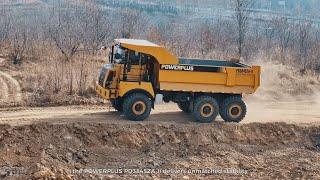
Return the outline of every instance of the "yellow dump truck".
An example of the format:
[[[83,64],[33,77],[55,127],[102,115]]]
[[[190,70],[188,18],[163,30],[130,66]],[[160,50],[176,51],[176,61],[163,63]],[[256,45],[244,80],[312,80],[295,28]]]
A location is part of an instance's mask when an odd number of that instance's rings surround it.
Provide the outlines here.
[[[254,93],[260,85],[260,66],[249,66],[241,63],[219,60],[208,60],[181,58],[176,57],[164,48],[160,46],[145,40],[123,39],[115,39],[112,45],[109,56],[109,64],[105,64],[102,69],[95,88],[97,93],[103,98],[110,101],[113,107],[117,110],[123,112],[126,117],[131,120],[138,121],[146,119],[150,114],[151,110],[154,106],[155,98],[158,94],[163,95],[163,101],[167,103],[172,102],[177,103],[181,110],[194,116],[196,121],[208,123],[214,121],[219,114],[227,122],[239,122],[244,119],[246,112],[246,106],[242,99],[242,95]]]

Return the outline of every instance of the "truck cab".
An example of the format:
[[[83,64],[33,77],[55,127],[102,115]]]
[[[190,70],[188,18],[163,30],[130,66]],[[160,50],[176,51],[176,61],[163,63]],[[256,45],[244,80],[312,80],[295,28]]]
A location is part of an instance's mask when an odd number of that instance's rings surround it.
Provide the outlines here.
[[[124,99],[128,97],[137,94],[143,96],[144,101],[137,102],[132,108],[135,115],[130,115],[130,119],[137,120],[145,119],[150,114],[150,107],[153,107],[153,101],[155,97],[155,93],[154,89],[158,87],[157,78],[157,74],[155,71],[157,62],[153,56],[137,49],[128,47],[126,43],[149,47],[151,46],[158,47],[158,46],[147,41],[141,40],[135,40],[119,39],[114,41],[109,56],[109,64],[105,64],[101,70],[96,86],[97,93],[105,99],[110,101],[113,107],[117,110],[122,112],[124,108]],[[148,100],[148,103],[144,102]]]

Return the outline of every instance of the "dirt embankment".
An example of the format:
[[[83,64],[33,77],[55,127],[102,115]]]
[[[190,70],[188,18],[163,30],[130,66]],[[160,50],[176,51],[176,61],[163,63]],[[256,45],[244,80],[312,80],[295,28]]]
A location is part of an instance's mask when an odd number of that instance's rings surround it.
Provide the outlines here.
[[[130,177],[139,178],[167,178],[172,177],[188,179],[192,179],[196,176],[202,178],[216,177],[223,178],[296,178],[315,179],[320,178],[320,127],[305,127],[280,123],[272,123],[262,124],[256,123],[241,125],[217,122],[213,125],[203,124],[188,124],[177,126],[173,124],[147,124],[143,123],[125,124],[85,123],[53,124],[44,123],[12,127],[8,125],[0,125],[0,178],[39,178],[48,177],[77,179],[82,178],[119,178],[126,179]],[[191,174],[169,173],[152,173],[148,171],[132,174],[126,169],[159,169],[194,170]],[[217,173],[196,173],[200,169],[216,169]],[[218,169],[234,168],[239,173],[226,173]],[[93,173],[93,169],[99,169],[104,171]],[[107,169],[113,173],[106,173]]]

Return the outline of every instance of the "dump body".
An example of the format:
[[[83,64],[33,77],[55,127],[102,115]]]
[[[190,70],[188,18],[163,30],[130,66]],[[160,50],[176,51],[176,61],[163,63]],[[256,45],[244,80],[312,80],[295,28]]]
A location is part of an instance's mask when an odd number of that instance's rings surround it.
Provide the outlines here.
[[[213,60],[209,60],[191,59],[179,58],[179,65],[165,64],[161,64],[159,74],[160,90],[182,91],[199,92],[222,93],[228,93],[241,94],[246,93],[250,94],[256,91],[260,84],[260,66],[248,66],[240,63],[236,63],[229,61]]]

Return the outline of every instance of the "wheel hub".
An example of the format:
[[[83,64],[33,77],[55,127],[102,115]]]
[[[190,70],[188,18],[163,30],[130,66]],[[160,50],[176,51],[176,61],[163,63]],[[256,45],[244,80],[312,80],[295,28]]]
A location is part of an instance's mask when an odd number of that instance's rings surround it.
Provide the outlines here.
[[[199,112],[201,112],[201,116],[205,117],[209,117],[212,116],[213,112],[214,112],[214,108],[211,104],[207,103],[205,104],[201,107],[201,111]]]
[[[138,101],[134,103],[132,107],[132,112],[133,110],[134,114],[138,115],[142,115],[145,111],[146,110],[146,106],[144,102],[142,101]]]
[[[240,105],[234,104],[235,105],[231,105],[229,108],[229,113],[232,118],[237,118],[241,115],[242,111],[242,109]]]

